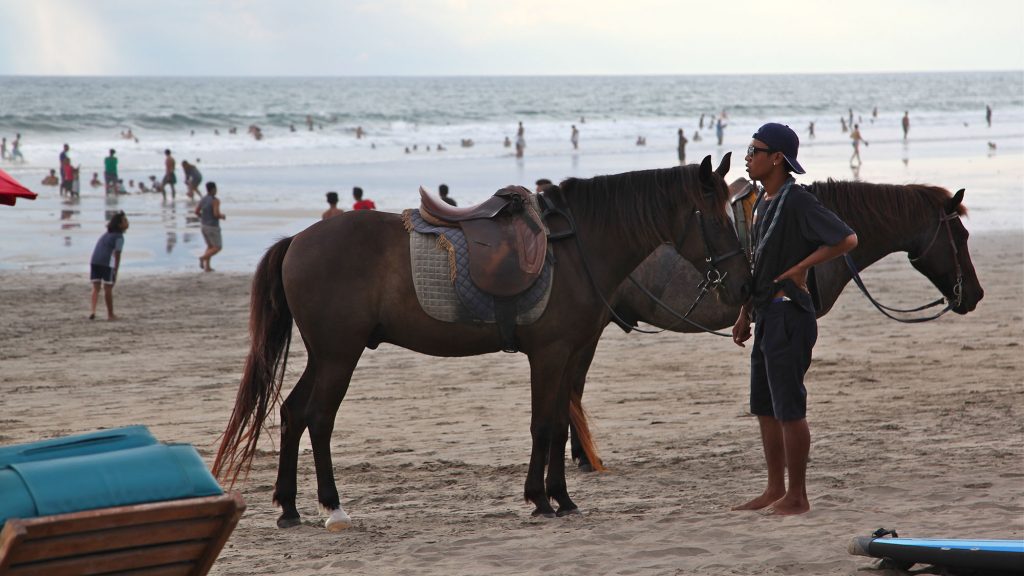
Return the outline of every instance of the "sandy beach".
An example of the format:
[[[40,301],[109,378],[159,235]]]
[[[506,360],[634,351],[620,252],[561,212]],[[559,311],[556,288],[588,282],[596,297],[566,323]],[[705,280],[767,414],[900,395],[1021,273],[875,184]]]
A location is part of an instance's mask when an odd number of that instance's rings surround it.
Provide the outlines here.
[[[883,109],[860,168],[849,167],[849,139],[830,121],[800,147],[807,183],[828,178],[965,188],[970,249],[985,296],[974,313],[911,326],[887,320],[850,284],[820,326],[808,383],[812,446],[808,477],[811,512],[799,517],[770,518],[729,508],[760,493],[766,477],[756,419],[748,415],[749,349],[710,335],[628,335],[610,326],[599,345],[584,400],[607,473],[585,475],[570,466],[567,488],[584,513],[561,519],[533,519],[522,495],[530,450],[529,371],[526,356],[503,354],[457,359],[430,358],[388,345],[364,352],[338,416],[332,442],[335,476],[353,527],[337,534],[325,531],[317,509],[313,459],[306,439],[300,452],[298,505],[304,524],[280,531],[271,497],[276,474],[278,430],[272,421],[247,482],[236,486],[249,506],[211,573],[217,575],[403,574],[420,575],[530,574],[897,575],[894,571],[870,571],[872,559],[847,555],[848,541],[883,527],[921,538],[1024,538],[1024,242],[1024,142],[1020,108],[1017,104],[991,132],[978,118],[960,127],[938,110],[917,116],[909,143],[899,140],[897,108]],[[267,149],[217,136],[191,140],[184,128],[125,151],[125,176],[143,179],[165,145],[203,155],[205,178],[219,183],[225,250],[211,262],[217,273],[200,273],[196,261],[204,246],[190,201],[143,193],[111,198],[92,188],[72,202],[43,187],[39,199],[0,209],[0,424],[0,445],[132,424],[146,424],[162,441],[192,443],[210,465],[231,411],[247,351],[251,272],[267,245],[318,220],[326,190],[338,190],[347,209],[351,185],[362,184],[383,211],[415,206],[417,186],[447,182],[460,205],[481,201],[503,185],[671,166],[675,162],[674,133],[666,119],[624,122],[588,117],[580,153],[570,152],[559,120],[546,123],[549,149],[532,142],[523,161],[501,148],[495,120],[476,129],[495,133],[463,156],[404,155],[400,138],[421,138],[415,130],[398,123],[387,149],[356,148],[345,133],[317,135],[312,151],[288,143],[306,136],[268,130]],[[131,222],[114,298],[120,322],[88,321],[88,257],[108,217],[125,209]],[[893,306],[912,307],[938,298],[937,290],[900,255],[894,253],[862,274],[875,296]],[[758,116],[735,115],[724,146],[707,137],[690,145],[688,161],[734,152],[729,181],[744,175],[741,156]],[[304,368],[305,354],[296,331],[284,386],[287,394]],[[33,186],[48,167],[42,162],[18,167],[17,177]],[[658,125],[648,147],[633,147],[634,131]],[[108,143],[95,138],[78,158],[97,159]],[[62,135],[27,150],[44,159]],[[453,138],[462,135],[441,124],[423,131]],[[587,148],[604,131],[614,146]]]
[[[846,554],[847,541],[883,526],[913,537],[1021,538],[1024,533],[1024,388],[1022,382],[1024,236],[1019,231],[972,234],[970,250],[987,295],[975,313],[916,326],[886,321],[850,286],[822,322],[809,381],[812,450],[808,484],[813,511],[801,517],[771,518],[728,510],[762,488],[763,466],[755,419],[746,415],[747,354],[723,338],[688,335],[626,335],[613,326],[607,330],[591,372],[585,399],[608,473],[568,473],[569,490],[585,513],[565,519],[533,519],[521,497],[529,451],[528,370],[525,356],[504,354],[458,359],[431,358],[388,346],[365,352],[338,417],[332,447],[341,497],[356,526],[339,534],[327,533],[317,515],[313,463],[307,445],[300,457],[299,508],[306,522],[293,530],[278,530],[270,497],[276,471],[276,429],[272,429],[241,491],[249,507],[212,572],[219,575],[266,574],[858,574],[873,562]],[[87,286],[78,275],[13,272],[0,284],[0,337],[3,361],[0,442],[10,444],[118,425],[145,423],[163,441],[193,443],[209,463],[230,411],[247,348],[249,274],[125,275],[115,291],[121,322],[86,321]],[[906,305],[931,300],[935,290],[898,255],[872,266],[864,276],[880,298]],[[303,364],[304,350],[293,349],[285,389],[293,384]]]

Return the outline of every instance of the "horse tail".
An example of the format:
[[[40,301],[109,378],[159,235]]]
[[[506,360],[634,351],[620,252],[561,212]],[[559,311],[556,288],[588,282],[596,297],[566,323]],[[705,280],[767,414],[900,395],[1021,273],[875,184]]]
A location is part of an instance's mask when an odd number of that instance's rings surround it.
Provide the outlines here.
[[[570,419],[576,430],[581,447],[594,470],[600,472],[606,470],[597,452],[597,448],[589,429],[586,412],[581,403],[581,397],[578,393],[574,392],[570,394]]]
[[[251,343],[232,414],[223,435],[212,469],[214,476],[233,487],[240,476],[247,476],[256,452],[260,432],[269,413],[279,402],[291,337],[293,317],[285,295],[282,274],[283,260],[293,238],[289,237],[280,240],[265,253],[255,272],[252,285],[249,328]]]

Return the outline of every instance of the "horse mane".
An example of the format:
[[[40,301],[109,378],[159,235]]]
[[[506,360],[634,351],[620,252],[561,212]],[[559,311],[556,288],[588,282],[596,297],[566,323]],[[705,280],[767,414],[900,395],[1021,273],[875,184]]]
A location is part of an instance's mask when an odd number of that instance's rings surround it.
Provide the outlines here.
[[[901,230],[906,223],[924,218],[934,219],[939,211],[945,211],[946,202],[953,196],[947,189],[935,186],[914,184],[904,185],[879,184],[851,181],[828,180],[815,182],[807,187],[826,207],[841,215],[844,221],[856,230]],[[957,207],[958,214],[965,215],[966,209],[962,204]]]
[[[669,218],[681,204],[689,204],[720,223],[727,219],[725,208],[728,197],[728,189],[723,180],[713,175],[714,184],[710,189],[703,186],[699,175],[700,165],[693,164],[677,167],[629,172],[620,174],[599,176],[587,179],[569,178],[559,185],[567,202],[571,202],[574,218],[589,222],[601,229],[613,226],[623,230],[623,240],[635,245],[654,245],[670,241]]]

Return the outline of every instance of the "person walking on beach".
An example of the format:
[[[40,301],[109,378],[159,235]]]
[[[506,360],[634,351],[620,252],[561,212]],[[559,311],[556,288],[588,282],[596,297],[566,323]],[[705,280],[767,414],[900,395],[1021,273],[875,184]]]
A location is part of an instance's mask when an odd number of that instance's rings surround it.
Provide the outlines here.
[[[815,138],[815,123],[814,121],[810,121],[808,127],[808,132],[809,138]]]
[[[724,130],[725,125],[720,117],[717,121],[715,126],[718,145],[720,146],[723,144]]]
[[[457,202],[449,196],[449,187],[445,184],[439,184],[439,192],[440,198],[448,204],[454,207],[457,206]]]
[[[118,179],[118,159],[115,154],[115,149],[110,149],[108,156],[104,160],[104,180],[107,194],[114,193]]]
[[[850,159],[850,163],[851,167],[854,167],[853,162],[855,158],[857,161],[856,167],[861,166],[862,162],[860,155],[860,143],[863,142],[867,147],[868,142],[863,139],[859,130],[859,124],[854,124],[852,132],[850,134],[854,151]]]
[[[185,178],[185,182],[187,187],[187,195],[190,200],[197,196],[201,196],[201,193],[198,188],[202,181],[202,174],[195,165],[184,159],[181,164]]]
[[[688,142],[687,138],[685,136],[683,129],[679,128],[677,135],[678,141],[677,148],[677,152],[678,158],[680,165],[685,165],[685,147]]]
[[[170,149],[165,149],[165,174],[162,182],[162,186],[170,186],[172,194],[172,201],[176,195],[175,185],[177,180],[175,171],[176,169],[176,161],[172,155]],[[164,198],[166,199],[166,188],[163,189]]]
[[[343,209],[337,207],[339,199],[337,192],[330,191],[326,195],[326,197],[329,207],[322,215],[322,221],[344,213]]]
[[[989,127],[991,127],[992,121],[992,109],[990,105],[986,105],[986,111],[985,116],[988,128]]]
[[[751,335],[750,320],[756,322],[750,356],[750,412],[757,416],[767,468],[767,486],[760,496],[736,506],[732,510],[762,510],[771,515],[801,514],[811,509],[806,492],[806,473],[810,444],[810,434],[806,416],[806,391],[804,377],[811,362],[812,350],[817,338],[815,299],[808,289],[812,267],[830,261],[857,246],[857,235],[793,178],[792,173],[805,174],[797,160],[799,140],[795,132],[785,125],[768,122],[754,133],[745,158],[748,176],[763,185],[754,210],[753,235],[753,290],[751,299],[742,306],[732,332],[734,342],[742,348]]]
[[[376,210],[375,203],[370,199],[363,200],[363,192],[362,188],[357,186],[353,188],[353,197],[355,201],[353,205],[353,210]]]
[[[199,259],[200,267],[206,272],[212,272],[213,270],[210,265],[210,259],[222,250],[222,239],[219,221],[227,218],[220,210],[220,201],[216,198],[217,187],[214,182],[206,183],[207,195],[202,198],[196,207],[195,213],[200,219],[202,234],[207,245],[207,249]]]
[[[92,285],[91,304],[89,320],[95,319],[100,290],[102,286],[109,321],[118,320],[113,310],[113,287],[116,282],[119,269],[124,242],[124,234],[129,226],[128,220],[124,212],[120,211],[113,216],[107,226],[107,232],[100,237],[95,246],[90,263],[90,278]]]
[[[573,146],[574,150],[578,149],[579,136],[579,132],[574,123],[571,127],[571,142]]]
[[[523,125],[521,121],[519,121],[517,131],[517,136],[515,144],[516,154],[516,158],[523,158],[524,152],[526,146],[524,133],[525,131]]]
[[[905,111],[901,122],[903,131],[903,140],[906,141],[908,137],[908,133],[910,125],[909,112]]]
[[[20,149],[20,133],[16,133],[16,137],[12,142],[11,154],[10,158],[11,162],[16,161],[24,162],[24,158]]]

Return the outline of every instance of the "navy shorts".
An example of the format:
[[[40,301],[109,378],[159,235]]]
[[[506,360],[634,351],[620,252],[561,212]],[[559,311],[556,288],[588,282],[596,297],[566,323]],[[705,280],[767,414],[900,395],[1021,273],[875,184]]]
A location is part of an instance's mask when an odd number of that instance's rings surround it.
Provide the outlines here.
[[[785,300],[774,302],[758,310],[751,353],[751,387],[750,410],[753,415],[770,416],[782,421],[794,421],[806,418],[806,391],[803,378],[811,363],[812,350],[817,338],[817,327],[815,314],[806,310],[794,301]]]
[[[109,266],[91,264],[90,280],[93,282],[102,282],[105,284],[114,284],[113,273],[113,268]]]

